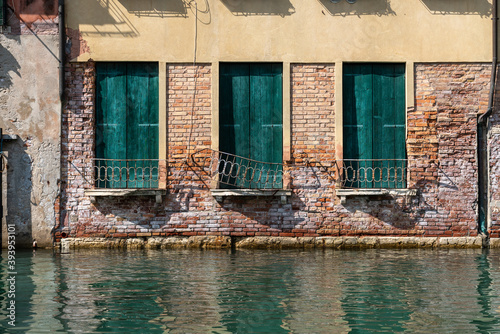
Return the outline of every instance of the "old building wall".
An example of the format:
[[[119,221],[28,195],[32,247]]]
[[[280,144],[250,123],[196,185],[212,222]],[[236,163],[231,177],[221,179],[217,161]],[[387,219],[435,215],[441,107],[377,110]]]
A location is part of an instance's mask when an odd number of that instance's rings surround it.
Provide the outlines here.
[[[15,225],[17,234],[16,241],[18,247],[30,247],[34,238],[40,246],[52,246],[51,231],[54,225],[56,215],[55,208],[59,187],[60,174],[59,170],[60,148],[60,110],[58,64],[58,51],[59,47],[57,9],[54,16],[53,8],[46,12],[44,7],[21,6],[19,1],[7,1],[10,7],[7,11],[7,23],[0,36],[0,126],[5,134],[18,136],[16,140],[4,142],[3,149],[7,157],[7,169],[4,173],[5,180],[3,192],[5,199],[5,218],[3,222],[3,246],[6,247],[6,224]]]
[[[448,64],[417,64],[415,69],[416,73],[416,97],[415,110],[408,113],[408,157],[415,159],[416,167],[413,172],[418,176],[415,184],[420,190],[419,200],[422,204],[422,218],[419,219],[426,230],[431,231],[473,235],[476,233],[477,211],[477,115],[486,111],[487,105],[491,66],[487,64]]]
[[[201,1],[173,0],[165,1],[109,0],[105,1],[87,0],[66,0],[67,23],[72,32],[72,59],[85,62],[90,58],[96,61],[141,61],[192,62],[195,49],[195,35],[198,62],[225,61],[284,61],[300,63],[308,62],[365,61],[409,61],[418,62],[491,61],[491,0],[422,0],[418,1],[394,0],[358,1],[352,5],[343,0],[336,4],[326,0],[301,1],[297,0],[211,0]]]
[[[500,237],[500,144],[500,125],[499,104],[500,100],[498,78],[498,67],[497,70],[497,81],[495,89],[492,114],[488,122],[489,133],[488,134],[488,143],[489,171],[488,179],[489,179],[489,204],[490,225],[489,227],[491,236],[496,238]]]
[[[338,95],[335,64],[291,64],[290,71],[291,156],[285,167],[290,172],[292,194],[284,204],[279,197],[227,197],[221,202],[209,191],[214,185],[207,168],[212,142],[212,109],[215,103],[211,95],[213,72],[212,65],[167,64],[162,75],[166,77],[167,151],[168,163],[167,194],[159,205],[153,197],[98,197],[93,204],[83,190],[93,187],[84,177],[91,166],[85,159],[92,157],[94,137],[93,115],[94,105],[94,63],[75,64],[70,65],[67,75],[70,99],[63,114],[67,131],[63,133],[63,150],[64,208],[61,230],[72,236],[105,237],[189,236],[198,235],[265,236],[301,237],[306,236],[473,236],[477,235],[477,185],[476,134],[477,114],[487,109],[490,65],[478,63],[422,63],[414,65],[415,106],[407,109],[407,149],[411,173],[409,187],[416,190],[416,196],[352,196],[342,202],[337,193],[335,158],[336,154],[335,100]]]
[[[94,156],[95,138],[94,128],[95,72],[95,64],[90,62],[86,64],[73,64],[65,67],[65,75],[67,103],[63,107],[62,121],[63,125],[61,148],[61,164],[62,188],[60,200],[60,208],[57,219],[58,229],[55,236],[60,237],[61,233],[70,234],[78,221],[81,226],[90,225],[89,220],[91,212],[89,198],[84,198],[84,189],[90,186],[87,174],[90,175],[90,171],[87,167]]]

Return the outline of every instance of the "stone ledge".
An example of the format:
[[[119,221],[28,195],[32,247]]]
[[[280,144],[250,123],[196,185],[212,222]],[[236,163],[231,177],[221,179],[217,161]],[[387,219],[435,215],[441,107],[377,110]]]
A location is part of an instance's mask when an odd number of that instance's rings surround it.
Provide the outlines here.
[[[138,238],[67,238],[61,240],[61,248],[66,250],[71,249],[131,249],[180,249],[184,248],[213,249],[231,248],[231,238],[224,236],[193,236],[191,237],[160,237]]]
[[[500,238],[490,238],[489,241],[489,248],[500,248]]]
[[[282,204],[287,204],[287,198],[292,195],[292,190],[272,189],[211,189],[211,194],[215,197],[218,202],[222,202],[225,197],[249,197],[272,196],[281,197]]]
[[[162,196],[166,195],[167,191],[164,189],[85,189],[84,191],[85,195],[90,197],[92,203],[96,203],[97,197],[110,197],[133,196],[155,196],[156,200],[156,203],[161,204],[162,202]]]
[[[394,197],[403,196],[417,196],[417,189],[410,189],[406,188],[402,189],[375,188],[373,189],[336,189],[336,195],[341,198],[341,203],[345,203],[346,197],[357,196],[390,196]]]
[[[250,237],[242,239],[236,243],[236,248],[252,248],[256,249],[277,248],[312,248],[355,249],[380,248],[482,248],[482,237],[452,237],[448,238],[428,237],[374,237],[368,236],[366,237],[299,237],[295,238],[291,237]]]
[[[181,237],[175,236],[170,237],[128,238],[67,238],[61,240],[61,247],[66,250],[71,249],[99,248],[104,249],[183,249],[187,248],[208,249],[228,249],[232,247],[240,249],[347,249],[367,249],[371,248],[388,249],[419,248],[482,248],[483,240],[480,236],[476,237],[374,237],[370,236],[364,237],[241,237],[232,239],[228,236],[201,236]],[[489,247],[500,248],[500,239],[493,239]]]

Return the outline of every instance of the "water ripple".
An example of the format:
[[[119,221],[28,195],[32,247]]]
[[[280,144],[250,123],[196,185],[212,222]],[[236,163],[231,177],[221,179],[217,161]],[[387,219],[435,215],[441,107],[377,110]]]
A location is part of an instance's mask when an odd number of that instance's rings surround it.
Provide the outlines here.
[[[0,281],[0,330],[21,333],[96,333],[109,332],[132,333],[428,333],[500,333],[500,252],[475,250],[384,250],[350,251],[108,251],[75,251],[68,254],[38,251],[35,256],[31,252],[19,253],[17,263],[19,269],[16,279],[16,328],[7,325],[7,270],[4,255],[0,268],[4,279]]]

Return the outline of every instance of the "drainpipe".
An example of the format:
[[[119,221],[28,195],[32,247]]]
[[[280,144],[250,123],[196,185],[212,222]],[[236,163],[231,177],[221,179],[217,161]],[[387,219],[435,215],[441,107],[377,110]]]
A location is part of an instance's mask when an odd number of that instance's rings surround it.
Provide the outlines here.
[[[65,21],[64,0],[58,0],[59,34],[59,92],[61,108],[60,111],[60,141],[59,145],[60,153],[60,171],[58,183],[58,192],[57,197],[59,201],[59,212],[57,213],[59,217],[59,223],[53,227],[51,234],[52,234],[53,242],[57,241],[55,233],[60,226],[62,217],[61,198],[61,190],[62,184],[61,180],[62,176],[62,151],[63,129],[63,115],[65,100],[65,48],[66,46]]]
[[[65,25],[64,4],[64,0],[59,0],[58,5],[59,27],[59,91],[61,103],[61,110],[63,109],[64,93],[64,72],[65,50]],[[62,121],[62,116],[61,119]]]
[[[488,146],[487,140],[488,128],[488,120],[493,112],[494,97],[495,89],[497,66],[497,23],[498,19],[497,6],[497,0],[493,0],[492,7],[492,64],[490,90],[488,107],[487,111],[478,118],[478,207],[479,219],[478,224],[480,233],[488,236],[489,221],[488,217],[489,189],[489,180],[488,173],[489,169]]]

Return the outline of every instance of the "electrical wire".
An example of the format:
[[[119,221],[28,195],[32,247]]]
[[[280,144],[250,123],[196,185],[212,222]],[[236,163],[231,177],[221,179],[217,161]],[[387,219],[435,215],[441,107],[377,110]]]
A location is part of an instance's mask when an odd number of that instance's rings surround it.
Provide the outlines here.
[[[196,99],[197,89],[197,85],[198,67],[196,66],[197,58],[197,48],[198,42],[197,44],[198,30],[198,5],[196,1],[190,1],[195,3],[195,23],[194,46],[193,64],[194,72],[194,85],[192,102],[190,119],[189,128],[189,133],[187,145],[186,156],[186,164],[188,164],[188,160],[190,155],[191,147],[192,136],[194,128],[194,118]]]

